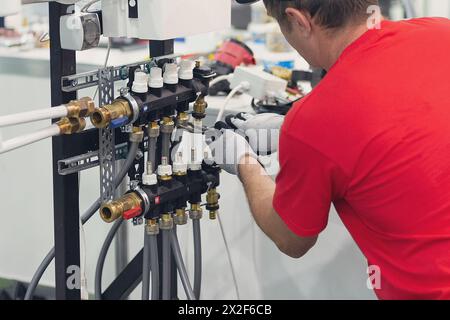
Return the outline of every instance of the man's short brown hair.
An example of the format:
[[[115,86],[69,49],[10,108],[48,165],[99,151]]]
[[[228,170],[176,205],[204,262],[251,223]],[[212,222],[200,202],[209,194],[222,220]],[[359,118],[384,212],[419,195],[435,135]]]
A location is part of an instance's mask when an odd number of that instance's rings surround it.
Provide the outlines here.
[[[343,27],[353,22],[359,22],[369,17],[367,10],[371,5],[378,5],[378,0],[264,0],[268,13],[281,23],[287,22],[286,9],[290,7],[306,11],[315,19],[317,23],[326,28],[330,29]]]

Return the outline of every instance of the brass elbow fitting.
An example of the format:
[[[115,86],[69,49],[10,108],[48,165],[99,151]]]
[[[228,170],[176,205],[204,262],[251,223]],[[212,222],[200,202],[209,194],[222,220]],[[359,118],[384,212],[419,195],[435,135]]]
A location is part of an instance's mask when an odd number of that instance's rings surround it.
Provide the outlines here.
[[[65,117],[60,120],[60,121],[56,123],[58,126],[60,130],[60,134],[68,135],[76,133],[78,133],[84,130],[86,126],[86,121],[84,118],[80,118],[70,117],[72,118]]]
[[[74,100],[69,102],[67,105],[68,117],[84,118],[89,117],[94,113],[96,109],[94,101],[90,98],[89,97],[85,97],[78,100]]]
[[[142,201],[140,197],[136,193],[132,192],[125,195],[121,198],[115,201],[110,202],[102,205],[100,209],[100,215],[103,220],[108,223],[114,222],[116,220],[122,217],[125,212],[132,209],[142,206]]]
[[[207,204],[206,208],[209,210],[209,216],[211,220],[215,220],[217,217],[219,206],[219,201],[220,195],[216,190],[214,187],[207,192],[206,198]]]
[[[108,126],[110,122],[116,119],[124,117],[131,118],[133,114],[133,110],[129,103],[125,100],[121,99],[116,99],[112,104],[103,106],[103,107],[96,110],[91,116],[91,121],[93,125],[97,128],[104,128]]]

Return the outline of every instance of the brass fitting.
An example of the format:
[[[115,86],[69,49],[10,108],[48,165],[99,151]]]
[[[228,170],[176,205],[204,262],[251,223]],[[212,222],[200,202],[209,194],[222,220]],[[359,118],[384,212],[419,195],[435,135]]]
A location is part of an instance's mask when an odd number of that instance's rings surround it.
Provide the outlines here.
[[[186,213],[186,208],[178,208],[180,209],[176,209],[174,220],[175,225],[186,225],[188,221],[188,216]]]
[[[162,133],[172,133],[174,130],[175,124],[172,118],[170,117],[163,117],[163,120],[162,120],[160,129]]]
[[[195,68],[200,68],[201,66],[201,61],[197,60],[195,62]]]
[[[190,219],[196,220],[201,219],[203,215],[201,205],[200,203],[192,203],[189,211],[189,215]]]
[[[133,131],[130,133],[130,137],[129,138],[130,142],[135,142],[139,143],[143,141],[144,137],[144,133],[141,127],[133,127]]]
[[[110,202],[102,205],[100,209],[100,213],[101,217],[105,222],[109,223],[113,222],[122,216],[125,212],[134,208],[142,206],[142,200],[137,194],[133,192],[134,193],[129,193],[125,195],[121,198],[115,201]]]
[[[183,125],[183,126],[187,125],[187,124],[189,120],[189,115],[185,112],[182,112],[178,113],[177,117],[177,121],[179,125]]]
[[[174,221],[172,215],[169,213],[165,213],[163,214],[162,214],[160,219],[159,222],[159,228],[162,230],[169,230],[173,229]]]
[[[204,96],[200,96],[195,102],[193,108],[194,113],[197,114],[205,114],[207,109],[208,105],[206,101]]]
[[[207,204],[207,208],[209,208],[209,216],[211,220],[215,220],[217,217],[219,205],[219,201],[220,195],[215,188],[211,188],[213,189],[208,190],[206,197]]]
[[[159,137],[160,133],[160,127],[158,123],[159,122],[154,121],[150,123],[148,127],[148,134],[150,138],[155,138]]]
[[[58,125],[61,134],[68,135],[80,132],[84,130],[86,126],[86,121],[84,118],[80,118],[70,117],[72,118],[65,117],[60,120],[60,121],[56,123]]]
[[[91,121],[93,125],[97,128],[104,128],[108,126],[111,121],[120,118],[124,117],[131,118],[133,114],[132,108],[126,100],[122,99],[116,99],[112,104],[103,106],[103,107],[96,110],[91,116]]]
[[[159,227],[158,220],[156,219],[149,219],[147,220],[146,221],[146,227],[145,225],[146,233],[149,235],[155,235],[159,234]]]
[[[71,101],[67,104],[67,109],[68,113],[67,116],[70,117],[82,118],[89,117],[94,113],[96,109],[94,101],[90,98],[89,97],[85,97],[80,99]]]

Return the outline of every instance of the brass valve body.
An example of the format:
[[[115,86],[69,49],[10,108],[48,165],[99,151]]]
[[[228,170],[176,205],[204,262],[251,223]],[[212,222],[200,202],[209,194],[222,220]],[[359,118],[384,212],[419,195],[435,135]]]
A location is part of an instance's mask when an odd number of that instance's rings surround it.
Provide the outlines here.
[[[96,128],[104,128],[108,126],[110,122],[116,119],[124,117],[131,118],[133,114],[132,108],[129,103],[125,100],[121,99],[116,99],[112,104],[103,106],[103,107],[96,110],[91,116],[91,121]]]
[[[105,222],[109,223],[113,222],[119,218],[121,218],[125,212],[134,208],[142,206],[142,201],[140,197],[136,193],[132,192],[125,195],[121,198],[115,201],[110,202],[102,205],[100,209],[100,213],[101,217]]]

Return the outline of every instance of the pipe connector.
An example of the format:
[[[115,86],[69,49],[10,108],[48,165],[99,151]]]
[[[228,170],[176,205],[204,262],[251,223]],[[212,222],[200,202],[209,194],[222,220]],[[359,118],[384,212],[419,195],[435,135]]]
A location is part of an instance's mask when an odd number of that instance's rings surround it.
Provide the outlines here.
[[[100,209],[100,215],[103,220],[108,223],[111,223],[120,218],[127,212],[132,210],[136,210],[140,209],[142,212],[142,200],[136,193],[132,192],[125,195],[121,198],[115,201],[110,202],[102,205]]]
[[[76,133],[78,133],[84,130],[86,126],[86,120],[83,118],[69,117],[71,118],[65,117],[60,120],[60,121],[56,123],[58,126],[60,130],[60,134],[64,135],[68,135]]]
[[[205,116],[208,105],[206,101],[204,96],[202,95],[203,96],[199,96],[197,100],[195,102],[193,108],[193,114],[192,114],[194,118],[198,118],[203,119]]]
[[[148,127],[148,134],[149,138],[158,138],[160,134],[160,128],[159,124],[155,121],[154,121],[150,123]]]
[[[163,121],[162,119],[161,124],[160,130],[162,134],[163,133],[169,134],[173,133],[175,126],[175,124],[172,118],[170,117],[163,117]]]
[[[90,117],[96,110],[95,103],[90,97],[85,97],[80,99],[71,101],[67,104],[67,117],[82,118]]]
[[[164,213],[166,214],[162,214],[159,220],[159,228],[162,230],[169,230],[173,229],[174,224],[174,220],[171,214],[169,213]]]
[[[203,214],[202,210],[201,205],[200,203],[192,203],[189,211],[189,215],[190,219],[194,220],[198,220],[202,218]]]
[[[156,219],[148,219],[147,221],[146,219],[146,224],[145,228],[147,235],[158,235],[160,230],[158,220]]]
[[[176,209],[176,211],[174,217],[173,217],[175,225],[186,225],[188,221],[188,215],[186,212],[186,208],[178,208],[180,209]]]
[[[189,121],[189,115],[185,112],[179,112],[177,116],[177,121],[178,125],[185,126],[187,126]]]
[[[129,137],[129,141],[133,143],[140,143],[143,141],[144,137],[144,133],[142,129],[143,128],[137,127],[133,127],[133,131],[131,132]]]
[[[213,220],[217,219],[217,216],[219,208],[219,204],[220,194],[215,190],[217,189],[213,188],[209,190],[208,191],[206,197],[207,204],[206,208],[209,212],[209,216],[211,220]]]
[[[91,121],[93,125],[97,128],[106,128],[113,120],[125,117],[131,120],[133,115],[133,110],[128,101],[121,99],[116,99],[112,104],[103,106],[103,107],[96,110],[91,116]]]

